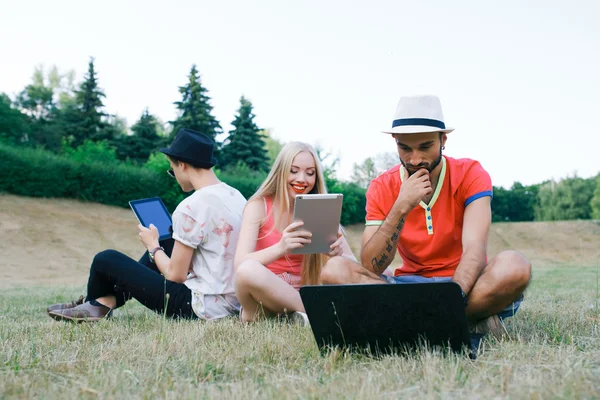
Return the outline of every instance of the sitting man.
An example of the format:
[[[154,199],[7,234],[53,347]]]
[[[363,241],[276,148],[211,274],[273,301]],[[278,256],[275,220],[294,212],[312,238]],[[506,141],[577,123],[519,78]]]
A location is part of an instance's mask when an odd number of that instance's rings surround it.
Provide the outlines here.
[[[445,128],[440,100],[434,96],[412,96],[400,98],[391,130],[383,131],[394,138],[401,163],[383,173],[371,182],[367,191],[366,224],[362,239],[361,265],[343,257],[329,259],[321,272],[321,281],[326,284],[371,283],[402,283],[454,281],[461,287],[466,309],[466,316],[471,326],[472,342],[475,346],[484,334],[490,332],[497,336],[503,332],[502,319],[514,315],[522,300],[522,294],[530,281],[531,263],[517,251],[503,251],[488,261],[486,253],[488,235],[491,225],[491,213],[492,183],[489,175],[478,162],[470,159],[455,159],[442,155],[450,128]],[[395,256],[396,247],[404,264],[393,271],[393,276],[382,275]]]

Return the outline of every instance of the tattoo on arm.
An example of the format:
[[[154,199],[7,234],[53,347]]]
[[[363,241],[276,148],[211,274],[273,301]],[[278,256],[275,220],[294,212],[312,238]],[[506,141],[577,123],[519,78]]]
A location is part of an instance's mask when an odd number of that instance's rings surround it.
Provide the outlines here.
[[[374,258],[372,259],[372,263],[373,271],[379,274],[380,274],[384,271],[386,267],[385,263],[388,258],[388,255],[384,253],[385,254],[382,254],[380,259]]]
[[[404,218],[401,218],[398,223],[396,228],[399,233],[402,229],[405,221]]]
[[[387,246],[386,244],[386,249],[385,249],[388,253],[392,251],[393,250],[393,246],[391,242],[387,241],[389,242],[386,242]]]
[[[373,271],[377,273],[381,273],[381,261],[378,261],[377,258],[373,258],[372,261],[372,265]]]
[[[372,259],[372,266],[374,272],[380,274],[384,271],[387,266],[386,261],[391,257],[394,250],[397,245],[399,234],[403,227],[404,223],[404,219],[402,217],[399,221],[396,227],[396,231],[391,235],[391,241],[386,241],[386,245],[385,250],[381,255],[379,259],[375,258]]]

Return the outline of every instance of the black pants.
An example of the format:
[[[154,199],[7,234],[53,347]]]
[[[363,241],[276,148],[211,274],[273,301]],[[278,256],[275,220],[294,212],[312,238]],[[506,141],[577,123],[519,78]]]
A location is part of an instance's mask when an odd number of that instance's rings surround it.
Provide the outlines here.
[[[123,306],[125,302],[132,297],[150,309],[163,315],[166,306],[166,315],[170,317],[197,318],[191,307],[192,295],[191,290],[183,284],[166,280],[160,273],[155,264],[150,262],[147,251],[138,262],[132,259],[124,254],[114,250],[105,250],[95,256],[91,266],[87,289],[87,302],[105,296],[112,295],[116,297],[116,308]],[[171,256],[174,243],[174,239],[168,239],[160,242],[167,255]]]

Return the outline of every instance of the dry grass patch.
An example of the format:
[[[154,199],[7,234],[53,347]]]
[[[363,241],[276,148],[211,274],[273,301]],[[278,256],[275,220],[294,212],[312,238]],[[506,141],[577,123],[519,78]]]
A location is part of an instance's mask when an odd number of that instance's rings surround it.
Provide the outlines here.
[[[52,200],[0,195],[0,248],[3,258],[0,268],[0,384],[0,398],[283,398],[319,399],[324,398],[518,398],[600,398],[600,246],[600,226],[598,221],[539,223],[493,224],[488,254],[511,248],[521,251],[534,262],[533,281],[520,312],[507,323],[509,337],[500,341],[486,340],[476,362],[453,354],[445,355],[432,351],[373,359],[336,350],[321,357],[310,330],[269,320],[245,327],[235,317],[211,323],[165,320],[133,301],[116,311],[113,319],[92,325],[55,322],[44,314],[47,304],[71,300],[84,292],[90,263],[96,252],[112,247],[136,258],[143,252],[136,235],[136,219],[130,210],[71,200]],[[363,225],[347,227],[350,245],[358,255]]]
[[[0,293],[0,397],[97,398],[356,398],[593,398],[600,395],[600,301],[597,283],[600,268],[579,268],[565,267],[538,271],[521,310],[508,324],[509,337],[499,342],[492,339],[485,341],[480,356],[476,361],[457,355],[425,350],[408,356],[391,356],[375,359],[336,350],[320,356],[310,329],[274,321],[265,321],[252,325],[243,325],[234,317],[212,323],[166,320],[132,301],[116,312],[114,318],[94,325],[62,323],[51,320],[43,312],[47,304],[76,296],[81,290],[77,287],[9,289]]]

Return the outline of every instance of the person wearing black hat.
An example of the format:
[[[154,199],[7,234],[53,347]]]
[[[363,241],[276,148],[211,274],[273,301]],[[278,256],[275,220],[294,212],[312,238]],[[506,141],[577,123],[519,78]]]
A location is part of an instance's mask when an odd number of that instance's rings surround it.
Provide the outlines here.
[[[173,317],[209,320],[221,318],[239,312],[239,303],[235,294],[233,279],[233,256],[241,226],[241,219],[246,200],[237,190],[220,181],[211,168],[218,163],[213,155],[214,143],[208,136],[189,129],[181,129],[169,147],[160,149],[168,158],[171,168],[168,172],[185,192],[195,191],[180,203],[173,214],[173,239],[159,243],[158,230],[151,224],[149,228],[139,225],[139,238],[148,251],[138,262],[115,250],[107,250],[97,254],[92,262],[85,301],[83,296],[70,303],[56,304],[48,307],[48,313],[53,319],[80,322],[84,321],[91,322],[110,317],[113,310],[120,307],[131,297],[158,313]]]

